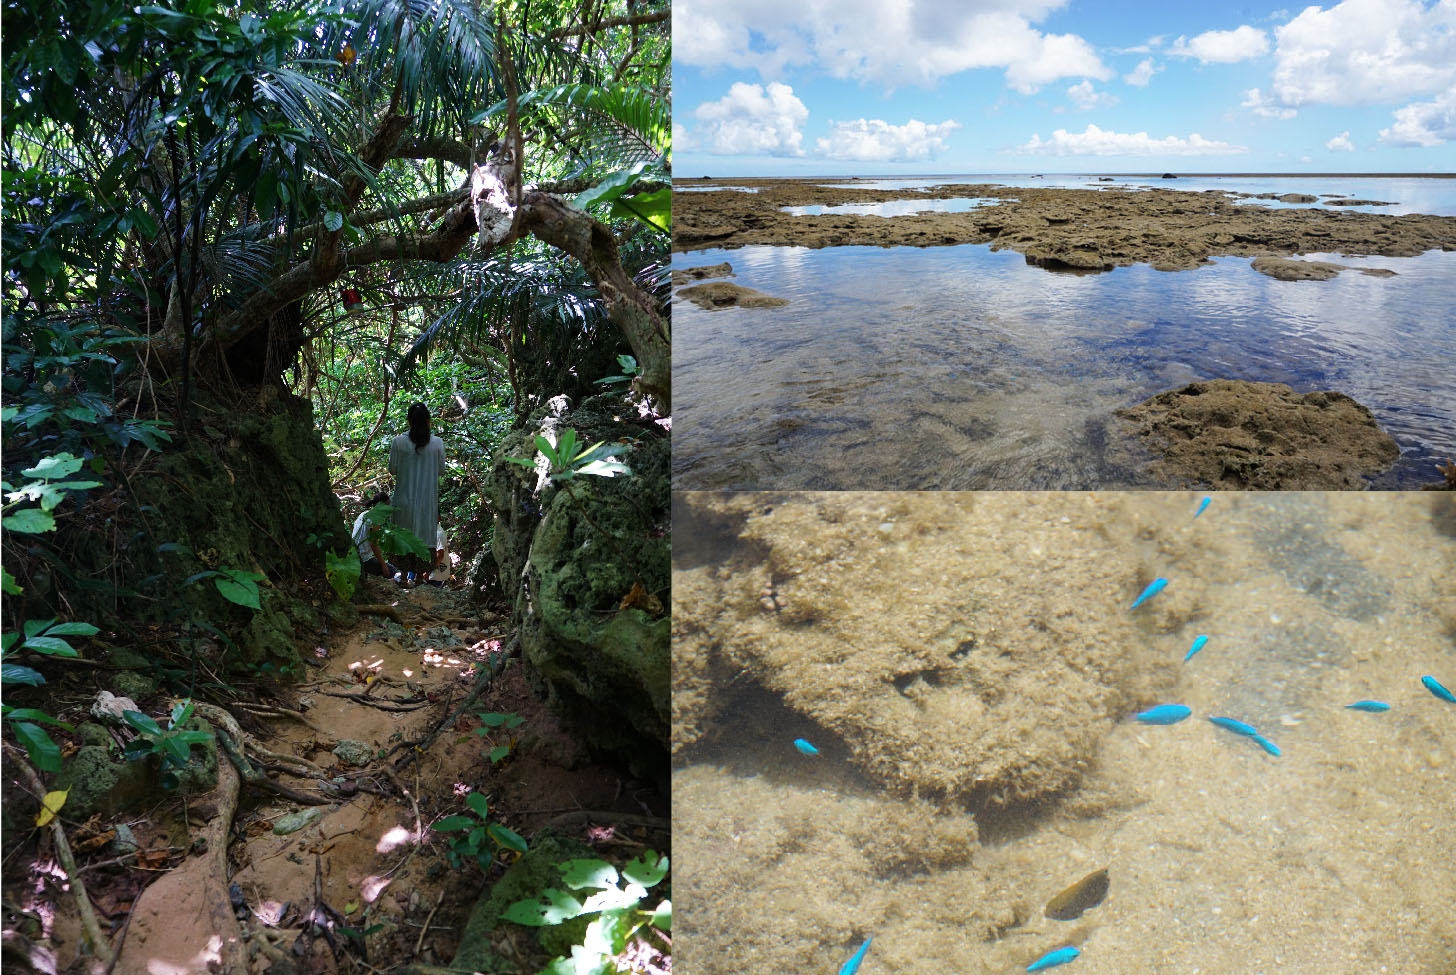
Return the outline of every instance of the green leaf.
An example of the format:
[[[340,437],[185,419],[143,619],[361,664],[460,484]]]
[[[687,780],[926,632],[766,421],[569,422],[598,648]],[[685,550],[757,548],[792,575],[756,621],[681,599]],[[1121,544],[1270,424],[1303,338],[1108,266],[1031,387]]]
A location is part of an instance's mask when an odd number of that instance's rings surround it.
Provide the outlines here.
[[[489,759],[493,764],[499,762],[509,755],[510,751],[510,746],[496,746],[489,751],[488,755]]]
[[[465,798],[466,805],[482,819],[488,818],[488,803],[486,797],[478,793],[470,793]]]
[[[260,598],[257,581],[266,578],[263,575],[242,570],[222,569],[214,580],[216,588],[223,597],[236,604],[256,610],[260,609]]]
[[[510,728],[516,727],[524,723],[524,719],[513,713],[484,712],[486,713],[477,713],[483,724],[494,728],[504,726]]]
[[[626,890],[613,886],[609,886],[590,895],[583,905],[583,912],[610,911],[635,908],[644,892],[640,886],[630,884]]]
[[[603,911],[600,917],[589,925],[582,942],[582,947],[609,956],[616,956],[622,952],[631,936],[639,924],[631,907],[635,907],[635,902],[628,908]]]
[[[652,888],[665,877],[669,869],[669,858],[665,855],[660,855],[648,849],[624,865],[622,873],[624,878],[645,888]]]
[[[670,932],[671,928],[672,908],[671,900],[663,900],[653,912],[651,918],[651,923],[655,926],[664,931]]]
[[[548,888],[535,900],[524,900],[513,903],[502,913],[501,917],[527,926],[543,926],[554,925],[578,916],[582,913],[580,904],[573,896],[554,888]]]
[[[4,663],[0,665],[0,684],[13,684],[29,686],[40,686],[46,683],[44,676],[34,669],[16,664]]]
[[[326,212],[323,219],[323,223],[326,229],[331,232],[337,232],[342,228],[344,221],[343,215],[337,211],[330,210]]]
[[[614,220],[635,219],[663,233],[668,233],[671,229],[671,207],[672,191],[670,187],[664,187],[656,190],[631,196],[623,196],[615,200],[609,212],[609,217]]]
[[[471,828],[477,825],[477,821],[471,817],[463,815],[454,815],[443,818],[430,826],[433,831],[446,832]]]
[[[99,628],[87,622],[72,622],[58,623],[48,628],[45,632],[45,636],[58,636],[69,635],[92,636],[99,632]]]
[[[0,590],[9,595],[19,595],[23,593],[23,588],[18,585],[14,576],[6,569],[0,568]]]
[[[123,721],[138,731],[158,737],[162,737],[163,731],[155,720],[141,712],[132,710],[127,710],[122,713]]]
[[[79,657],[79,653],[64,640],[48,636],[30,637],[22,644],[23,648],[50,655],[64,657]]]
[[[180,741],[174,736],[167,736],[160,741],[166,754],[177,767],[181,767],[187,764],[189,756],[189,746]]]
[[[6,706],[5,718],[14,721],[26,721],[49,724],[59,727],[68,732],[74,731],[73,726],[56,718],[41,710],[33,708],[10,708]]]
[[[606,861],[598,859],[571,859],[562,864],[563,882],[574,890],[589,887],[605,888],[615,886],[618,876],[616,868]]]
[[[575,469],[575,473],[607,477],[612,477],[619,474],[628,476],[632,473],[630,468],[619,461],[613,460],[594,460]]]
[[[326,577],[334,590],[341,599],[347,600],[351,598],[357,586],[362,569],[357,550],[351,547],[341,555],[336,555],[330,551],[324,551]]]
[[[62,453],[45,458],[33,467],[22,471],[23,475],[31,478],[48,480],[66,477],[80,470],[84,460],[68,453]]]
[[[50,531],[55,528],[55,521],[53,516],[39,509],[32,508],[22,510],[10,515],[6,515],[0,521],[0,526],[7,530],[25,533],[40,533]]]
[[[22,722],[18,722],[12,725],[12,729],[25,747],[30,760],[39,770],[50,772],[59,772],[62,768],[62,759],[60,749],[44,730],[33,724]]]
[[[528,845],[525,839],[515,832],[497,823],[491,823],[488,827],[488,834],[498,845],[522,854],[528,852]]]
[[[613,173],[600,183],[578,195],[572,202],[573,207],[584,210],[591,205],[614,201],[638,181],[644,171],[655,163],[651,160],[641,160],[631,166]]]
[[[195,707],[195,703],[189,699],[177,702],[173,707],[170,714],[170,727],[175,728],[181,724],[185,723],[191,715]]]

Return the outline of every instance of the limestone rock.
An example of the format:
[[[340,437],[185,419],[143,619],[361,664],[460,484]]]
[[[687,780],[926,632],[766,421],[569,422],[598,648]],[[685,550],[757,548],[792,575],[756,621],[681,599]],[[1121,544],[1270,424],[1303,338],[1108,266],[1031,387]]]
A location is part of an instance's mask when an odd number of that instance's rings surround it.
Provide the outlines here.
[[[375,750],[368,744],[357,740],[345,739],[338,742],[332,753],[339,758],[343,764],[359,767],[365,766],[374,758]]]
[[[679,291],[678,295],[707,310],[719,310],[731,307],[760,308],[778,307],[788,304],[787,300],[770,296],[752,289],[726,282],[712,282],[684,288]]]
[[[1401,454],[1396,442],[1380,428],[1369,410],[1344,394],[1331,391],[1297,393],[1285,384],[1209,379],[1159,394],[1120,413],[1163,459],[1152,464],[1157,476],[1219,489],[1274,490],[1332,490],[1365,488],[1368,478],[1388,468]]]
[[[502,459],[494,466],[485,488],[496,517],[492,543],[503,591],[514,594],[513,619],[518,626],[528,678],[556,712],[579,726],[592,746],[613,754],[643,774],[656,775],[666,766],[670,709],[669,621],[627,599],[637,588],[670,605],[670,444],[650,421],[640,421],[619,394],[602,394],[572,409],[561,399],[542,408],[503,442],[497,457],[529,455],[535,434],[547,428],[576,430],[581,443],[632,441],[622,456],[632,474],[608,478],[586,475],[552,481]]]

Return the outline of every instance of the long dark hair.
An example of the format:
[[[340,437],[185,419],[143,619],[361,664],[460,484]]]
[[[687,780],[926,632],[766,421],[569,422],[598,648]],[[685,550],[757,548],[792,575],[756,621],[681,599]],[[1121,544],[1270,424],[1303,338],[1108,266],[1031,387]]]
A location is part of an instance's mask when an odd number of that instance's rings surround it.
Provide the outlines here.
[[[409,429],[409,437],[414,444],[417,452],[429,444],[431,438],[430,423],[430,412],[423,402],[415,402],[408,409],[407,418]]]

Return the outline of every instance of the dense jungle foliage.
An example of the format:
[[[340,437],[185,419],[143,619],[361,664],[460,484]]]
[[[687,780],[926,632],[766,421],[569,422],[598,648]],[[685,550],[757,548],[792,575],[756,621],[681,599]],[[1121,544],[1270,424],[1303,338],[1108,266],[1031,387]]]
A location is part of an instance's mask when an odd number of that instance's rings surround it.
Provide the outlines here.
[[[226,703],[304,673],[295,641],[335,623],[359,573],[348,530],[360,498],[387,485],[387,453],[410,401],[426,402],[448,447],[440,510],[458,556],[484,551],[497,521],[487,481],[517,464],[539,467],[548,486],[599,459],[585,451],[556,463],[574,404],[612,393],[631,426],[619,449],[668,438],[671,393],[667,255],[670,230],[670,28],[668,0],[464,0],[51,2],[5,0],[3,10],[3,378],[3,732],[8,781],[48,789],[85,744],[78,730],[96,673],[136,672],[151,691],[183,701]],[[215,730],[181,703],[167,718],[125,718],[128,759],[152,761],[174,789],[194,752]],[[566,418],[537,441],[542,415]],[[17,838],[6,821],[7,859]]]

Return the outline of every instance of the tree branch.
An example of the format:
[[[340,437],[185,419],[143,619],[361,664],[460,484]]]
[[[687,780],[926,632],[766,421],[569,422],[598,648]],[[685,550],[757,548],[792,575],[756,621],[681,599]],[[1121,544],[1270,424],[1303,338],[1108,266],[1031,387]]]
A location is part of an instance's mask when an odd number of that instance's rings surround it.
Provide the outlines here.
[[[668,21],[671,16],[671,9],[666,9],[655,12],[632,16],[604,18],[592,24],[592,34],[604,29],[626,26],[637,26]],[[583,33],[583,29],[580,25],[567,28],[562,28],[548,32],[545,36],[550,39],[558,39],[566,36]]]
[[[609,319],[622,331],[639,362],[641,373],[634,385],[658,400],[664,413],[670,412],[671,376],[671,356],[670,335],[667,323],[657,310],[655,302],[640,290],[623,268],[615,239],[608,228],[582,211],[569,208],[560,198],[538,191],[526,193],[517,214],[517,231],[530,233],[542,241],[570,254],[579,261],[592,279],[607,306]]]

